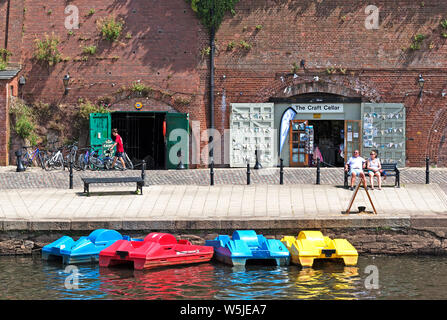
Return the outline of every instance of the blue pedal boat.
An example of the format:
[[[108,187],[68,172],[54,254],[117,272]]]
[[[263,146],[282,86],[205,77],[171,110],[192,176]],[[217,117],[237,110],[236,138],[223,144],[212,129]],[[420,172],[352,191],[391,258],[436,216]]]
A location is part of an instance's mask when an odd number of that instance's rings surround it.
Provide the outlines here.
[[[42,259],[47,260],[51,260],[59,258],[62,258],[63,264],[71,264],[95,262],[99,262],[99,255],[100,251],[108,247],[119,240],[138,241],[138,239],[132,239],[128,236],[122,236],[117,230],[103,229],[98,229],[92,232],[91,232],[89,236],[81,236],[76,242],[70,236],[64,236],[60,238],[52,243],[47,245],[42,248]]]
[[[213,240],[207,240],[204,245],[214,247],[214,256],[217,260],[230,265],[237,266],[245,266],[248,259],[249,260],[264,260],[273,259],[278,266],[288,265],[290,261],[290,254],[286,247],[281,241],[273,239],[267,239],[262,235],[257,235],[254,230],[235,230],[231,238],[227,235],[219,235]]]

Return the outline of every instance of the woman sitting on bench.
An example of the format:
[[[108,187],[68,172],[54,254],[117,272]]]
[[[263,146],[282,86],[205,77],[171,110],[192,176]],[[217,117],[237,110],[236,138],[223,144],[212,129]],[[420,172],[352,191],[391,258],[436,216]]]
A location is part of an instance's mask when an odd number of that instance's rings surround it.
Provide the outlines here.
[[[381,190],[381,170],[382,168],[381,163],[379,158],[377,158],[377,154],[375,151],[371,151],[370,156],[370,157],[367,161],[367,168],[370,179],[370,181],[371,189],[374,190],[374,185],[373,180],[374,176],[376,176],[378,180],[378,189]]]

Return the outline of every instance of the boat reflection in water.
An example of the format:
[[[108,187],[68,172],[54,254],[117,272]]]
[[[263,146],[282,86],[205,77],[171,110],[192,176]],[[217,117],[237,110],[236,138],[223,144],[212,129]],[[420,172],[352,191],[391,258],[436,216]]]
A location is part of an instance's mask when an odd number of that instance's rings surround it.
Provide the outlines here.
[[[210,262],[196,265],[169,267],[143,271],[135,270],[121,266],[110,268],[99,268],[101,282],[100,289],[110,297],[122,299],[213,299],[217,290],[213,288],[213,283],[217,281],[214,267]]]
[[[326,261],[318,263],[320,265],[313,268],[306,268],[298,269],[298,273],[294,283],[295,299],[357,299],[363,296],[358,292],[362,285],[362,280],[359,274],[359,267],[348,267],[333,262]]]

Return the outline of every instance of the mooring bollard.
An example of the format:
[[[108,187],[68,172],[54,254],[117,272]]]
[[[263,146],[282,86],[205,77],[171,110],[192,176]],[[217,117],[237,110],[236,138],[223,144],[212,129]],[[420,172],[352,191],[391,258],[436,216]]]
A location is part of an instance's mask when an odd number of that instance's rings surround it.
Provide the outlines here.
[[[316,184],[319,185],[320,183],[320,160],[321,159],[317,158],[317,169]]]
[[[142,168],[141,177],[143,181],[142,185],[144,186],[145,184],[145,175],[146,163],[144,159],[142,162]]]
[[[247,185],[250,185],[250,166],[248,160],[247,163]]]
[[[283,164],[283,160],[281,157],[280,162],[280,184],[283,185],[284,181],[283,179],[284,175]]]
[[[69,167],[69,189],[73,189],[73,164],[71,159],[70,158]]]
[[[256,162],[254,168],[255,169],[257,170],[262,168],[262,166],[260,162],[259,161],[259,154],[258,149],[255,150],[255,154]]]
[[[429,184],[429,157],[426,157],[425,161],[426,159],[426,184]]]
[[[22,172],[26,170],[27,169],[23,166],[22,159],[22,152],[21,150],[17,150],[15,153],[15,154],[17,158],[17,165],[16,172]]]
[[[213,186],[214,184],[214,161],[212,161],[210,165],[210,185]]]

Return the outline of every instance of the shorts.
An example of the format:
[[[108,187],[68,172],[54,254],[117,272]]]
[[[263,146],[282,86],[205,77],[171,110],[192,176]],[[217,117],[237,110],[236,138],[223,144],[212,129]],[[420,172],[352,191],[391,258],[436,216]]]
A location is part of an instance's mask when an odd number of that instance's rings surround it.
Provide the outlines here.
[[[363,170],[361,169],[350,169],[349,173],[347,174],[350,176],[353,174],[351,173],[355,173],[358,177],[362,171],[363,173]]]
[[[124,157],[124,153],[122,152],[120,152],[116,151],[115,153],[115,157],[119,158],[123,158]]]
[[[380,171],[377,171],[375,172],[371,170],[368,170],[368,174],[372,174],[371,173],[374,175],[377,173],[379,173],[380,175]]]

